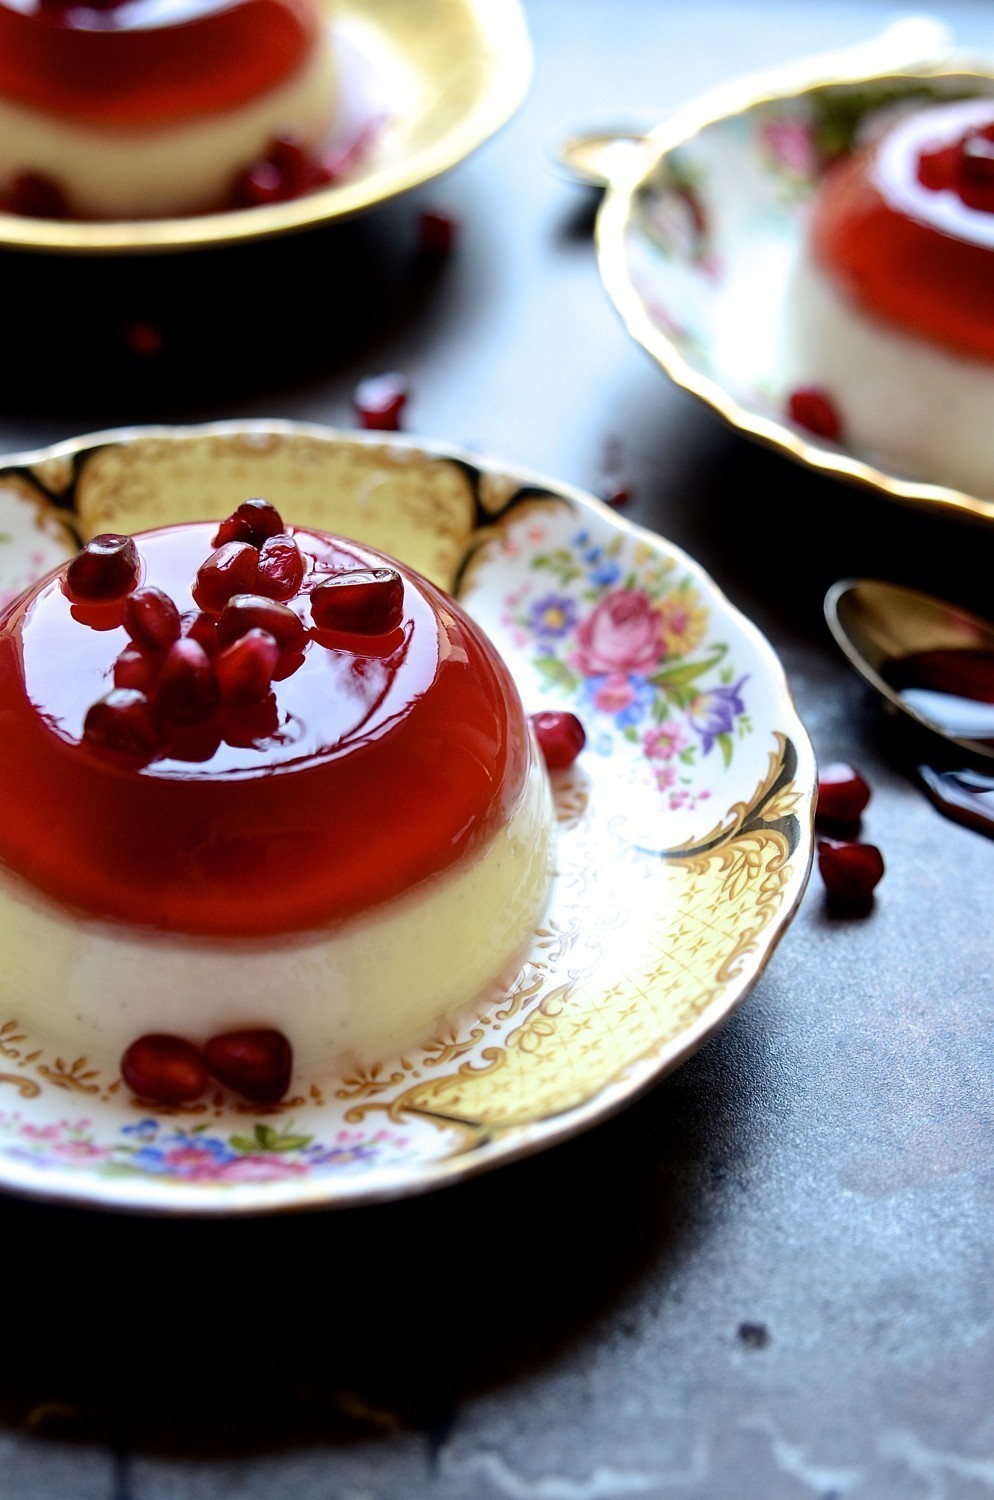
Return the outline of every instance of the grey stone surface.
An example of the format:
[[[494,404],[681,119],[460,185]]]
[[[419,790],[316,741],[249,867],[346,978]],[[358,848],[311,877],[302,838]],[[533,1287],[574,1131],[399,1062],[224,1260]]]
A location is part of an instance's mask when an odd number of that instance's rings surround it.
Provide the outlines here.
[[[888,869],[869,918],[839,921],[827,912],[816,872],[799,911],[742,1010],[694,1059],[617,1117],[547,1153],[428,1197],[365,1210],[231,1224],[135,1220],[0,1200],[5,1279],[0,1407],[0,1500],[422,1500],[982,1500],[994,1494],[994,902],[994,843],[942,819],[914,789],[899,745],[830,640],[820,612],[825,588],[840,575],[890,576],[989,609],[994,534],[927,516],[809,473],[739,437],[668,381],[626,334],[599,284],[591,240],[594,201],[549,171],[546,147],[567,123],[635,105],[667,110],[738,72],[867,37],[895,18],[892,5],[861,0],[802,7],[783,0],[530,0],[537,73],[526,105],[493,141],[433,185],[343,228],[239,253],[133,265],[0,259],[19,287],[0,384],[0,448],[8,452],[120,422],[276,414],[352,426],[351,391],[361,375],[396,367],[411,379],[410,429],[596,490],[608,443],[618,443],[633,496],[628,514],[684,546],[777,647],[820,759],[852,759],[874,787],[863,834],[883,849]],[[411,271],[412,229],[421,206],[443,207],[460,221],[459,253],[429,281]],[[161,320],[171,336],[159,365],[137,369],[120,356],[120,327],[132,315]],[[933,8],[966,44],[994,52],[994,11],[966,0]]]

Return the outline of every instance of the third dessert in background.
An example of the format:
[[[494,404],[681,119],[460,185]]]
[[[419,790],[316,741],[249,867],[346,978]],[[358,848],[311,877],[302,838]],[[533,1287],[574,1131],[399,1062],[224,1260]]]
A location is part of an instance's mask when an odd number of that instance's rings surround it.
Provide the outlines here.
[[[829,168],[817,191],[804,243],[788,289],[784,315],[781,369],[797,419],[828,436],[838,436],[851,451],[914,479],[956,487],[978,495],[994,495],[994,424],[990,420],[994,391],[994,98],[978,98],[907,109],[878,135]]]
[[[339,107],[338,66],[325,13],[315,0],[95,0],[0,0],[0,200],[11,211],[49,217],[129,219],[183,215],[295,196],[327,178],[319,152]]]

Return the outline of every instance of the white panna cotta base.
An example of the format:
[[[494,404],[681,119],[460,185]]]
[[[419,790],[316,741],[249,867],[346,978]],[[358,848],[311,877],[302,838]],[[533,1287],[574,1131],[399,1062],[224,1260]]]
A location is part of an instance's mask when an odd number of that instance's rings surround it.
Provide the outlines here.
[[[431,1038],[436,1029],[501,997],[517,972],[549,900],[554,872],[554,818],[548,777],[534,748],[533,762],[514,813],[486,848],[399,897],[323,931],[255,939],[205,938],[165,934],[95,920],[45,899],[11,872],[0,872],[0,939],[4,953],[3,1012],[64,1055],[115,1070],[125,1049],[144,1033],[174,1033],[198,1044],[221,1032],[248,1027],[276,1028],[292,1043],[297,1079],[303,1083],[347,1065],[367,1066]]]
[[[30,172],[51,179],[61,189],[74,216],[96,219],[158,218],[226,208],[237,174],[264,158],[274,137],[290,130],[308,148],[319,146],[332,126],[338,102],[338,70],[329,34],[321,30],[313,55],[291,79],[247,105],[169,127],[95,127],[50,115],[7,101],[0,101],[0,184],[10,183],[19,173]]]
[[[776,365],[785,393],[802,386],[817,386],[832,402],[840,416],[844,447],[879,467],[917,481],[956,488],[979,497],[994,496],[994,366],[979,359],[951,352],[932,342],[896,328],[863,311],[837,289],[806,250],[798,256],[786,288]]]

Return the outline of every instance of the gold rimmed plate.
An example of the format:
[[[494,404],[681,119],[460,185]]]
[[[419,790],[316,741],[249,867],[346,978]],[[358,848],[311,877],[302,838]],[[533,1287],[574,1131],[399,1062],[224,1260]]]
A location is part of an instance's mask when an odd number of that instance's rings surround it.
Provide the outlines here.
[[[597,220],[597,254],[602,283],[629,331],[676,384],[696,396],[733,427],[801,463],[914,506],[967,519],[994,520],[994,494],[975,495],[817,435],[790,421],[785,331],[792,269],[803,247],[807,214],[826,164],[849,146],[877,113],[926,102],[994,93],[994,74],[972,58],[944,47],[902,60],[892,37],[868,48],[735,81],[699,99],[653,129],[628,172],[609,181]],[[913,30],[903,42],[922,40]]]
[[[816,780],[813,752],[774,650],[688,555],[578,490],[459,451],[395,435],[349,434],[309,425],[261,421],[174,429],[135,429],[93,435],[0,463],[0,587],[7,598],[98,531],[133,531],[201,516],[206,493],[220,516],[250,494],[269,497],[288,520],[363,540],[413,565],[458,596],[495,642],[511,668],[527,709],[571,707],[585,723],[588,744],[572,768],[553,774],[558,861],[550,906],[512,983],[486,1008],[377,1068],[315,1076],[303,1057],[284,1102],[260,1111],[222,1093],[181,1109],[156,1110],[128,1096],[115,1059],[74,1056],[59,1039],[58,1010],[0,990],[0,1188],[38,1197],[138,1212],[226,1215],[342,1207],[427,1191],[553,1145],[619,1110],[692,1054],[744,1001],[797,909],[811,871]]]
[[[427,0],[415,6],[407,0],[330,0],[327,23],[341,59],[343,100],[330,144],[335,153],[349,155],[349,167],[335,183],[292,201],[179,218],[90,222],[46,219],[0,213],[0,247],[75,254],[156,253],[211,247],[287,234],[358,214],[431,180],[460,162],[506,123],[523,101],[531,80],[534,54],[520,0]]]

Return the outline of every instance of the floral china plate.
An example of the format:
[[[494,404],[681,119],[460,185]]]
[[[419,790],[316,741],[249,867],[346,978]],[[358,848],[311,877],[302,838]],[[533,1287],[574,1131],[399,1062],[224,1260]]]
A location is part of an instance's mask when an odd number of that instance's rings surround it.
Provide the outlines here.
[[[281,421],[108,431],[0,462],[0,591],[8,599],[94,534],[204,517],[204,494],[219,517],[251,494],[270,498],[288,520],[364,540],[415,567],[459,597],[505,655],[528,710],[571,708],[586,725],[587,746],[570,769],[553,773],[558,858],[551,903],[515,978],[498,1003],[377,1068],[310,1077],[304,1058],[286,1098],[276,1107],[251,1106],[223,1093],[183,1108],[150,1108],[129,1095],[114,1063],[71,1054],[56,1033],[34,1030],[30,997],[0,994],[0,1188],[35,1197],[138,1212],[227,1215],[353,1205],[425,1191],[551,1146],[616,1112],[687,1058],[740,1005],[761,972],[797,908],[811,870],[816,777],[813,752],[774,650],[687,555],[578,490],[402,436],[355,433]]]
[[[520,0],[428,0],[416,5],[384,0],[328,0],[329,24],[340,59],[342,101],[325,155],[339,166],[333,183],[293,200],[201,215],[135,221],[91,222],[38,218],[0,212],[0,247],[87,254],[169,252],[261,239],[353,216],[427,182],[459,163],[506,123],[524,100],[534,67],[531,42]]]
[[[966,518],[994,519],[994,495],[974,496],[830,440],[795,425],[787,415],[790,393],[783,358],[787,289],[817,185],[828,164],[887,113],[923,102],[994,93],[994,76],[964,57],[947,51],[886,71],[860,72],[840,53],[835,62],[743,79],[710,93],[653,129],[626,172],[610,180],[596,221],[598,264],[604,287],[628,329],[677,385],[694,394],[738,430],[813,468],[865,486],[901,502]],[[885,46],[864,53],[869,62],[888,54]]]

